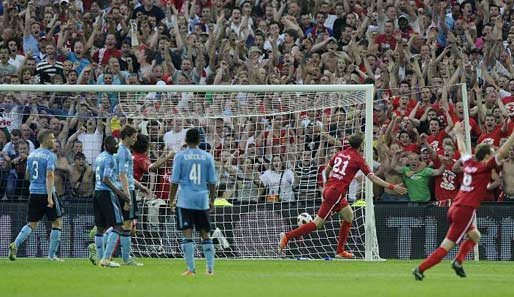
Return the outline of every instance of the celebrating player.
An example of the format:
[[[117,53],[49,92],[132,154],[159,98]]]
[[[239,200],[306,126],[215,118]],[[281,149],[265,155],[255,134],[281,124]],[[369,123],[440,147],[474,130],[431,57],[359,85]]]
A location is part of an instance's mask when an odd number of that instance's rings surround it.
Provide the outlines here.
[[[440,262],[456,244],[461,244],[456,258],[452,262],[452,267],[457,275],[461,277],[466,277],[464,270],[462,265],[468,252],[478,243],[481,235],[473,223],[476,209],[479,208],[481,201],[486,197],[487,187],[491,177],[491,170],[496,167],[505,157],[511,149],[514,143],[514,131],[509,137],[507,141],[501,146],[495,155],[490,145],[486,144],[481,144],[476,147],[475,152],[475,158],[473,159],[471,153],[467,151],[464,141],[462,123],[459,123],[454,130],[456,134],[458,147],[461,154],[461,160],[463,163],[463,177],[462,184],[458,193],[455,198],[454,202],[449,209],[447,217],[450,225],[445,238],[438,249],[437,249],[420,265],[413,270],[413,274],[416,280],[423,280],[425,271]],[[468,235],[468,239],[463,241],[464,235]]]
[[[216,192],[217,175],[213,157],[206,152],[198,148],[200,141],[200,135],[198,129],[192,128],[186,132],[186,143],[189,147],[175,156],[172,175],[170,179],[171,185],[169,196],[170,207],[173,209],[178,186],[181,185],[176,204],[176,216],[178,229],[183,231],[183,237],[182,248],[187,266],[187,270],[182,275],[195,275],[194,252],[194,243],[192,237],[192,231],[193,225],[199,233],[202,239],[203,252],[207,262],[207,274],[211,276],[214,272],[214,247],[209,234],[210,228],[209,211],[212,207]]]
[[[279,248],[281,252],[284,249],[290,239],[306,235],[318,228],[322,227],[325,221],[332,213],[339,212],[343,220],[340,226],[336,256],[338,258],[353,258],[353,254],[344,250],[345,243],[349,234],[353,217],[353,212],[346,198],[346,193],[351,182],[358,171],[361,170],[373,183],[383,187],[387,187],[401,195],[405,194],[407,191],[404,187],[387,183],[379,177],[374,175],[359,152],[363,141],[362,133],[357,133],[349,137],[349,143],[351,148],[337,152],[328,163],[325,172],[327,178],[327,182],[323,192],[323,201],[314,221],[303,225],[289,232],[280,234],[280,239]]]
[[[105,151],[98,156],[95,161],[95,173],[96,179],[94,201],[93,200],[95,223],[97,232],[95,236],[95,243],[97,255],[101,259],[98,263],[102,266],[114,268],[120,266],[119,264],[110,260],[112,254],[120,234],[123,221],[122,212],[117,196],[126,201],[127,210],[130,206],[131,201],[128,196],[114,185],[112,180],[116,178],[117,168],[116,161],[113,155],[118,149],[118,144],[116,139],[111,136],[107,136],[104,142]],[[112,226],[113,228],[106,238],[107,243],[104,250],[104,230]]]
[[[28,209],[28,224],[23,227],[16,238],[14,242],[9,245],[9,259],[12,261],[16,260],[17,250],[30,234],[33,230],[37,228],[38,222],[46,215],[48,220],[52,222],[52,230],[50,234],[50,245],[48,255],[48,259],[54,261],[63,261],[55,255],[60,243],[62,222],[61,218],[63,213],[60,203],[55,193],[54,178],[55,165],[57,157],[51,150],[54,147],[55,137],[50,131],[46,130],[39,133],[38,140],[41,146],[29,155],[27,160],[26,177],[30,182],[29,189],[30,193]]]

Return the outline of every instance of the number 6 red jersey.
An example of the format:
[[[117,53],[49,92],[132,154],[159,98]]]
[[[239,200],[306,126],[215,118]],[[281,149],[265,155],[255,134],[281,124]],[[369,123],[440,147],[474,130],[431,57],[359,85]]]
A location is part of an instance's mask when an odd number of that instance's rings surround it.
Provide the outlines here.
[[[481,201],[487,197],[487,186],[491,181],[491,170],[497,167],[496,155],[489,159],[486,163],[478,161],[470,155],[463,155],[461,158],[464,166],[462,183],[459,191],[452,206],[469,206],[476,209],[479,208]]]
[[[358,150],[351,148],[337,152],[328,163],[332,170],[326,184],[326,188],[333,188],[342,191],[346,190],[358,171],[360,170],[367,176],[372,173],[366,162]]]

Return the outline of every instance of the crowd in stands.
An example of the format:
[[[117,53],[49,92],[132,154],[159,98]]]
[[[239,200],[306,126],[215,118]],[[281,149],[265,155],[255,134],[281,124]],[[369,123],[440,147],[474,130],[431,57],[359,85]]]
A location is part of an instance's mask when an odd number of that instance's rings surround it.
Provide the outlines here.
[[[467,87],[472,147],[485,143],[498,147],[513,130],[514,100],[514,25],[514,0],[410,0],[125,0],[4,0],[0,5],[0,81],[4,84],[111,85],[164,84],[168,85],[329,84],[375,84],[374,120],[375,172],[391,183],[405,183],[409,193],[404,196],[376,189],[376,201],[436,201],[447,206],[465,180],[460,166],[458,150],[452,129],[464,116],[462,83]],[[134,150],[138,172],[156,197],[166,199],[174,153],[182,149],[187,127],[202,127],[202,148],[214,153],[220,177],[219,196],[234,202],[271,202],[320,199],[324,181],[323,170],[331,155],[345,146],[345,136],[364,127],[362,112],[351,106],[312,109],[299,112],[296,107],[300,99],[316,107],[321,100],[315,93],[305,97],[255,96],[242,93],[226,96],[208,94],[132,94],[127,99],[117,93],[72,93],[2,92],[0,98],[0,200],[28,199],[28,188],[25,173],[27,155],[38,146],[37,135],[43,128],[53,131],[58,141],[54,150],[57,155],[56,190],[59,196],[72,200],[90,200],[94,190],[94,161],[102,149],[102,140],[107,135],[119,136],[120,127],[128,123],[138,128],[141,135]],[[488,201],[514,201],[514,153],[501,166],[492,171]],[[164,110],[168,111],[170,120],[147,116]],[[360,175],[349,194],[358,199]],[[133,100],[126,111],[120,107],[120,100]],[[185,111],[191,115],[186,120],[174,115]]]

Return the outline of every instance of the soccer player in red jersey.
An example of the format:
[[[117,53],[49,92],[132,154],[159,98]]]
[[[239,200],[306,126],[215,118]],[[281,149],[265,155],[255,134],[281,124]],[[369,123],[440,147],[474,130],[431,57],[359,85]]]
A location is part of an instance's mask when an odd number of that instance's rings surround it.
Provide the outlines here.
[[[458,123],[454,130],[457,137],[457,142],[463,164],[463,174],[462,184],[458,193],[448,212],[447,217],[450,225],[445,238],[438,249],[435,250],[426,260],[413,270],[413,274],[416,280],[423,280],[425,271],[440,262],[456,244],[461,244],[456,258],[452,262],[452,267],[457,275],[461,277],[466,277],[462,264],[467,254],[478,242],[480,238],[480,233],[473,224],[476,209],[478,209],[482,200],[487,196],[487,186],[490,180],[491,174],[491,170],[496,167],[507,155],[514,143],[514,133],[511,134],[506,142],[501,146],[495,155],[490,144],[481,144],[476,147],[475,152],[475,158],[472,158],[471,153],[466,150],[463,133],[462,123]],[[468,239],[463,241],[464,235],[468,235]]]
[[[323,226],[326,219],[333,213],[339,212],[343,220],[340,227],[338,240],[338,244],[336,257],[341,258],[353,258],[353,254],[344,250],[344,247],[349,234],[351,225],[353,218],[353,212],[346,198],[346,193],[351,182],[358,171],[361,170],[373,183],[383,187],[387,187],[401,195],[407,193],[406,189],[399,185],[394,185],[389,183],[374,175],[360,153],[360,149],[363,142],[363,137],[362,133],[357,133],[349,137],[350,148],[337,152],[329,162],[326,168],[325,173],[327,177],[327,182],[323,192],[324,198],[316,217],[314,221],[305,224],[289,232],[280,234],[280,242],[279,247],[281,252],[285,247],[290,239],[306,235]]]

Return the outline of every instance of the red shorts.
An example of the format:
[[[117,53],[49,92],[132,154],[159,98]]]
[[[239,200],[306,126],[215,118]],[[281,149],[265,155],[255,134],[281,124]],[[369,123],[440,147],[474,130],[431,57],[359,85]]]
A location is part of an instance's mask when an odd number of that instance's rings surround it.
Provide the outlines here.
[[[450,226],[447,232],[446,238],[458,244],[461,242],[465,234],[472,230],[476,228],[473,223],[475,216],[475,210],[473,207],[465,206],[451,206],[448,212],[447,218]]]
[[[346,198],[346,190],[341,192],[341,191],[336,189],[330,188],[326,188],[323,192],[323,201],[317,214],[317,216],[325,220],[332,214],[338,212],[345,207],[348,206],[348,202]]]

